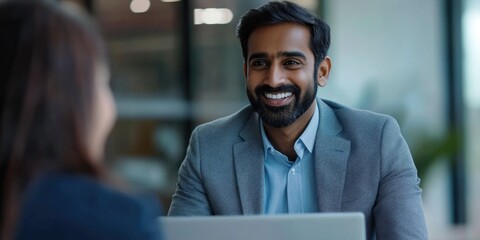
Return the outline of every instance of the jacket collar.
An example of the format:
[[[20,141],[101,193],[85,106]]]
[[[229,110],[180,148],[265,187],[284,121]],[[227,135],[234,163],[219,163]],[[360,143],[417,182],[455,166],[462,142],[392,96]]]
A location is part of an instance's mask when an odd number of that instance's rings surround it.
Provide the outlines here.
[[[350,141],[339,136],[342,131],[342,127],[336,117],[334,110],[323,101],[317,97],[317,104],[320,110],[320,120],[319,127],[317,131],[314,156],[315,160],[315,169],[317,196],[320,212],[327,212],[340,211],[347,167],[347,162],[350,151]]]
[[[258,114],[252,110],[252,112],[245,126],[240,132],[240,136],[244,141],[237,143],[233,146],[233,150],[235,170],[243,214],[247,215],[254,214],[259,214],[263,213],[264,165],[263,159],[264,155],[262,140],[259,127],[260,121]]]

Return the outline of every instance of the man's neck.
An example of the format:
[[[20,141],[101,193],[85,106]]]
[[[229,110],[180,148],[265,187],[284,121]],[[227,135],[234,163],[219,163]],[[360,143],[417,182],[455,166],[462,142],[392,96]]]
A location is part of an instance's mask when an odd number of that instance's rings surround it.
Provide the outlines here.
[[[271,143],[275,148],[275,149],[284,154],[293,162],[296,158],[296,153],[294,147],[295,142],[301,135],[307,126],[311,119],[315,111],[316,105],[316,99],[305,113],[300,116],[296,121],[289,125],[281,128],[277,128],[264,124],[264,128],[267,136]]]

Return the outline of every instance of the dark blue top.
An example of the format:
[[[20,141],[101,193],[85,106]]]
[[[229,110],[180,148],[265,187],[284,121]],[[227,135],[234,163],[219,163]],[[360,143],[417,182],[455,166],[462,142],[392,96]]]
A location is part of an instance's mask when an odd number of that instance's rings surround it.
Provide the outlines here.
[[[51,174],[41,178],[30,186],[25,193],[25,197],[22,206],[17,227],[16,240],[26,240],[30,239],[43,240],[67,239],[71,240],[84,239],[93,240],[97,239],[106,240],[113,240],[162,239],[160,226],[156,218],[160,215],[160,205],[155,199],[125,194],[104,185],[93,179],[86,176],[67,174]]]

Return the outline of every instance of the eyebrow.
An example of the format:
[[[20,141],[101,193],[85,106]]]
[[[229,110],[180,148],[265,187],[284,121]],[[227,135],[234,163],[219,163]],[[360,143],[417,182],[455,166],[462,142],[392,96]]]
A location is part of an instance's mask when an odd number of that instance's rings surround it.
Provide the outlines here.
[[[277,54],[277,57],[299,57],[303,59],[306,59],[306,57],[302,52],[296,51],[282,51]]]
[[[267,58],[269,56],[265,53],[255,53],[251,54],[248,58],[248,62],[249,62],[253,59],[263,58]]]
[[[305,60],[306,58],[305,54],[301,53],[303,52],[295,51],[281,51],[276,54],[276,57],[299,57]],[[267,58],[269,54],[261,52],[259,53],[254,53],[249,56],[248,61],[250,61],[253,59],[263,58]]]

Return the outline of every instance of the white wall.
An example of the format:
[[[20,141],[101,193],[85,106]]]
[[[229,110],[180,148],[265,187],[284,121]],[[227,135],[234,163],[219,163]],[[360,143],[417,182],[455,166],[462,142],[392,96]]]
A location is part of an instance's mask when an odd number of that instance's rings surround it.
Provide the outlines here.
[[[330,54],[333,60],[333,69],[329,84],[326,88],[320,91],[321,95],[327,98],[334,99],[347,104],[379,111],[396,112],[402,113],[406,118],[405,124],[424,125],[426,116],[429,120],[426,126],[430,131],[441,131],[444,127],[444,100],[445,72],[442,22],[440,0],[424,0],[420,1],[408,0],[331,0],[326,2],[326,21],[330,24],[332,32],[332,44]]]
[[[349,105],[394,115],[400,123],[404,134],[412,148],[423,137],[433,137],[442,135],[445,131],[446,115],[445,109],[446,65],[444,41],[444,20],[442,6],[442,1],[434,0],[326,0],[325,21],[331,26],[332,42],[330,55],[334,64],[328,86],[318,91],[321,96]],[[424,206],[431,239],[447,239],[456,232],[449,227],[450,216],[448,171],[446,165],[439,163],[431,168],[424,182]]]

